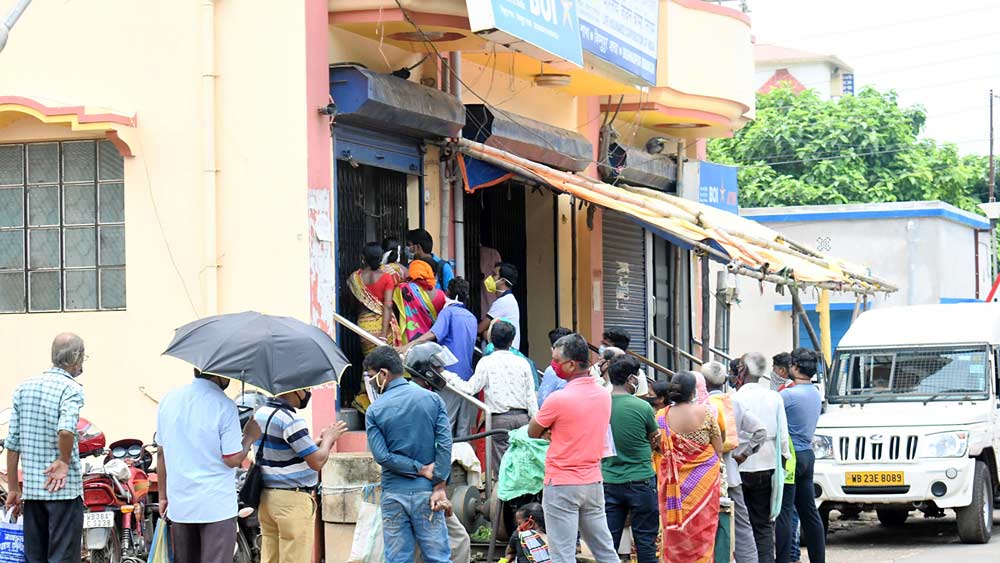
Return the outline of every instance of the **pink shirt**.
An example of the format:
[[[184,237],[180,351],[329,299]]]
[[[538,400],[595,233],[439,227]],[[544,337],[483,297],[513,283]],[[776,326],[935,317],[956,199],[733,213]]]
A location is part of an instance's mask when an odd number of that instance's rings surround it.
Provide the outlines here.
[[[602,482],[601,462],[611,415],[611,398],[609,393],[598,385],[591,377],[585,375],[570,381],[563,389],[549,395],[536,416],[536,422],[552,431],[552,439],[546,456],[545,485],[581,485]]]

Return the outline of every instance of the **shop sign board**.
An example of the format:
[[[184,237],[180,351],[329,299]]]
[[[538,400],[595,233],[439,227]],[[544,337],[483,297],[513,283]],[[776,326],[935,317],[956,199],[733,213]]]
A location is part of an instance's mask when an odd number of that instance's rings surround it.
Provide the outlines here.
[[[471,30],[488,40],[509,46],[513,49],[543,61],[564,60],[581,67],[583,62],[580,27],[577,11],[577,0],[466,0]]]
[[[578,11],[583,49],[651,85],[655,85],[658,36],[659,0],[578,0]]]
[[[737,175],[738,167],[723,165],[705,161],[699,161],[698,180],[698,202],[735,214],[739,213]]]

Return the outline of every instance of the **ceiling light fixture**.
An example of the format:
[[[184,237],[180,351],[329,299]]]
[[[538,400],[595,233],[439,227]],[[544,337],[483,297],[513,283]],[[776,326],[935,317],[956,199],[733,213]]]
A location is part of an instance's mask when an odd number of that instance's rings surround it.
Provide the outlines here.
[[[567,74],[551,73],[543,73],[534,75],[533,82],[535,86],[546,87],[564,87],[570,85],[572,80],[571,76]]]

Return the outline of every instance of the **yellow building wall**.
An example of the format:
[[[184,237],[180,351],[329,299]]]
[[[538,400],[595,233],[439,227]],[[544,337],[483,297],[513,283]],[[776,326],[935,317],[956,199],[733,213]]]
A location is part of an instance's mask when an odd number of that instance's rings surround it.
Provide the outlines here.
[[[191,380],[190,366],[162,355],[176,328],[205,313],[202,277],[207,268],[201,247],[205,227],[202,192],[200,3],[136,3],[123,0],[99,2],[34,2],[21,18],[0,58],[0,96],[26,96],[54,106],[76,105],[97,106],[138,117],[132,157],[125,157],[126,274],[127,311],[0,315],[5,363],[0,380],[0,405],[9,405],[12,391],[24,379],[48,367],[51,338],[61,331],[73,331],[84,337],[90,358],[80,379],[87,395],[83,415],[103,430],[110,441],[129,436],[151,441],[155,427],[156,401],[171,389]],[[220,2],[216,10],[218,169],[218,248],[220,313],[252,309],[309,319],[309,303],[305,157],[304,66],[298,62],[304,49],[304,11],[295,3],[275,12],[249,3]],[[0,130],[0,143],[77,137],[61,126],[43,125],[28,117]]]

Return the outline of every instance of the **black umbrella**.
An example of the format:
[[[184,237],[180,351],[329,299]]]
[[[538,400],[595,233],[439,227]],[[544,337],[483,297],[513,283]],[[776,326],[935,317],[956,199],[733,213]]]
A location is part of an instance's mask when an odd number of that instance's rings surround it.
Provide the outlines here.
[[[203,372],[235,380],[254,386],[274,395],[317,386],[336,380],[351,365],[336,343],[322,330],[292,318],[266,315],[256,312],[244,312],[203,318],[176,329],[174,339],[163,354],[187,361]]]

